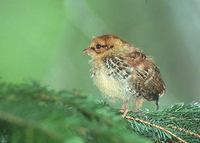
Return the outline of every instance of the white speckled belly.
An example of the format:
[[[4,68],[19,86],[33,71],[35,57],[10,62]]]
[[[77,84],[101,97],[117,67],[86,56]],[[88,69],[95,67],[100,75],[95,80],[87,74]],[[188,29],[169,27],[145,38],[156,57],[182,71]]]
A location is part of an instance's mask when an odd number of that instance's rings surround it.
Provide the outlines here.
[[[96,71],[94,76],[93,77],[94,82],[95,84],[99,89],[106,97],[116,99],[116,98],[120,99],[124,99],[125,96],[126,98],[124,86],[120,81],[108,76],[106,72],[106,69],[102,69],[97,71]]]

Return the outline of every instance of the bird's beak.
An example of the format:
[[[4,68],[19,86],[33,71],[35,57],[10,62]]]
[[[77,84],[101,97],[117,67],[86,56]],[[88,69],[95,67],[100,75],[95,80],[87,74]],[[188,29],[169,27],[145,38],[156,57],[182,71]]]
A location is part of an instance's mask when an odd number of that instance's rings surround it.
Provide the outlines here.
[[[83,53],[88,55],[90,51],[90,50],[89,46],[87,49],[86,47],[83,51]]]

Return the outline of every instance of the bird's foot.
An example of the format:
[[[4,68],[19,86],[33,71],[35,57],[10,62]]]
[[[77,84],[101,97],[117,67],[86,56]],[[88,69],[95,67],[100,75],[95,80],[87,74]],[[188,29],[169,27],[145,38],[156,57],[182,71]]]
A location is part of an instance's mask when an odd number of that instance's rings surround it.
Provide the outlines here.
[[[120,113],[124,113],[125,109],[120,109],[119,111]]]
[[[122,117],[125,118],[129,112],[131,110],[125,109],[120,109],[119,112],[122,113]]]

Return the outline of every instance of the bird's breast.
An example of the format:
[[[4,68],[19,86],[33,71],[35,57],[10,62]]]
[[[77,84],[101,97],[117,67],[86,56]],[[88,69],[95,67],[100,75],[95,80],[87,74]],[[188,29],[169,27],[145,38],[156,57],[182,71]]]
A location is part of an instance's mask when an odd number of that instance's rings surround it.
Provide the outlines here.
[[[118,80],[114,79],[115,78],[110,77],[108,73],[109,73],[106,68],[107,67],[101,67],[100,69],[96,70],[94,75],[93,78],[95,84],[103,94],[104,95],[108,97],[109,98],[117,98],[121,99],[125,97],[124,95],[125,95],[124,85]]]

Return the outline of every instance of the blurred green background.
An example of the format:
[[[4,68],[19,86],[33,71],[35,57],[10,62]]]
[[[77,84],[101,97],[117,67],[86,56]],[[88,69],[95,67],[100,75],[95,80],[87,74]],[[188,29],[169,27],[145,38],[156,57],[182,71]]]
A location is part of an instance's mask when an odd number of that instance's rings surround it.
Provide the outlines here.
[[[90,39],[94,36],[109,33],[115,34],[132,43],[154,58],[161,70],[162,75],[165,81],[167,89],[166,95],[161,99],[162,105],[167,105],[178,102],[185,102],[200,101],[200,40],[200,0],[128,0],[124,1],[120,0],[102,0],[100,1],[88,0],[0,0],[0,75],[3,80],[18,83],[28,80],[37,80],[44,84],[56,89],[79,89],[87,93],[95,95],[101,95],[93,84],[89,74],[90,67],[88,63],[89,57],[82,54],[82,50],[89,45]]]

